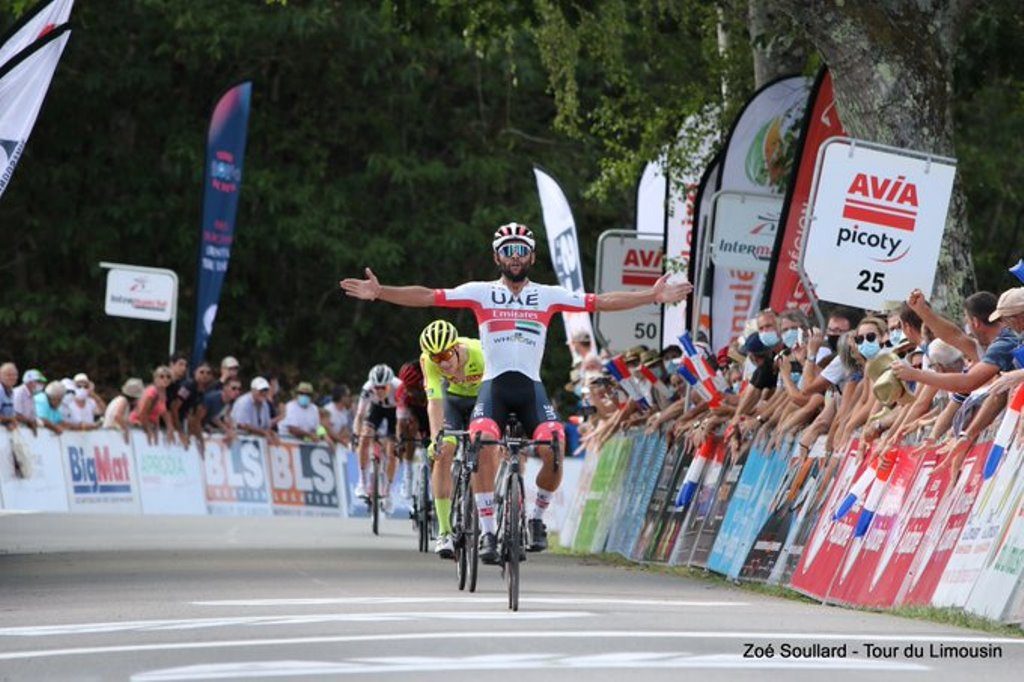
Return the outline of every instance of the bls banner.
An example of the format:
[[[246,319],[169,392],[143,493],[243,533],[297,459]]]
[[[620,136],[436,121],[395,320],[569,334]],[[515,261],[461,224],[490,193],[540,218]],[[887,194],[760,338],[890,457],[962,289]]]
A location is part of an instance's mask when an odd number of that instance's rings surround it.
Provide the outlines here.
[[[29,137],[40,110],[54,72],[70,35],[70,28],[66,24],[50,31],[0,66],[0,196],[9,183]]]
[[[219,100],[212,114],[207,140],[203,211],[198,266],[197,302],[193,350],[193,366],[203,360],[215,321],[220,293],[229,263],[242,178],[251,93],[251,82],[244,82],[230,88]]]
[[[270,516],[271,512],[264,452],[264,441],[260,439],[235,439],[229,445],[222,436],[215,436],[207,440],[204,462],[206,478],[206,500],[210,515],[261,516]]]
[[[280,445],[268,445],[268,452],[274,515],[319,516],[341,516],[339,477],[336,470],[334,451],[325,445],[293,442],[285,442]]]
[[[932,290],[956,168],[954,159],[928,156],[918,152],[886,148],[858,140],[834,137],[821,147],[811,203],[811,216],[803,265],[820,299],[870,310],[882,310],[887,300],[901,299],[916,287],[928,293]]]
[[[780,311],[794,306],[809,314],[812,304],[799,276],[800,260],[804,241],[808,205],[818,152],[820,147],[829,137],[845,135],[835,104],[831,76],[826,67],[819,74],[811,94],[796,155],[784,205],[768,274],[763,306]]]
[[[534,170],[552,262],[559,284],[570,291],[582,293],[585,289],[576,228],[571,209],[564,193],[557,181],[547,171],[535,165]],[[585,313],[563,313],[562,314],[566,330],[566,336],[568,340],[578,333],[585,332],[593,338],[593,332],[589,315]]]
[[[61,435],[60,440],[64,454],[66,478],[69,490],[70,511],[77,511],[89,513],[140,513],[141,509],[139,491],[132,449],[119,434],[113,431],[67,432]]]

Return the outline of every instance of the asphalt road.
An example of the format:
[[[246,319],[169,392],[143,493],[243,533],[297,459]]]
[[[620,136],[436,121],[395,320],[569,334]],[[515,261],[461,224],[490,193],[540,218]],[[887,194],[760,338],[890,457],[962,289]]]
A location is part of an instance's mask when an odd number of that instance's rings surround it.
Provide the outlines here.
[[[521,612],[507,612],[504,585],[496,568],[486,568],[477,594],[457,592],[453,564],[417,553],[409,522],[387,521],[382,538],[371,536],[367,520],[116,517],[29,514],[0,517],[0,680],[372,679],[487,680],[621,680],[626,675],[645,680],[728,679],[844,680],[849,679],[1019,680],[1024,663],[1024,639],[1002,638],[940,625],[762,596],[719,582],[684,579],[551,554],[532,555],[523,567]],[[935,658],[942,646],[997,652],[996,658]]]

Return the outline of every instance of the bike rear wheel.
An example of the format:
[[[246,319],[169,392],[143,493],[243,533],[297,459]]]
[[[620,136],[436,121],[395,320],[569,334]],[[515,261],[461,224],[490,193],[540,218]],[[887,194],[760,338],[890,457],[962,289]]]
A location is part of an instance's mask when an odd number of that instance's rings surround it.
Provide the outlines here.
[[[417,504],[417,519],[419,534],[419,548],[421,552],[429,552],[430,548],[429,546],[431,537],[431,503],[429,491],[429,486],[430,470],[429,465],[425,464],[420,467],[420,477]]]
[[[455,486],[452,513],[452,533],[456,556],[457,586],[460,591],[464,590],[467,584],[469,551],[468,539],[465,532],[466,520],[464,516],[464,507],[462,501],[464,496],[464,492],[461,479],[456,479]]]
[[[519,606],[520,570],[520,549],[522,545],[522,492],[520,478],[514,473],[508,477],[508,486],[504,502],[505,562],[505,577],[508,593],[508,606],[511,611],[518,611]]]
[[[475,504],[471,504],[470,522],[468,525],[468,531],[466,535],[467,550],[468,578],[468,587],[470,592],[475,592],[476,590],[479,566],[479,517]]]

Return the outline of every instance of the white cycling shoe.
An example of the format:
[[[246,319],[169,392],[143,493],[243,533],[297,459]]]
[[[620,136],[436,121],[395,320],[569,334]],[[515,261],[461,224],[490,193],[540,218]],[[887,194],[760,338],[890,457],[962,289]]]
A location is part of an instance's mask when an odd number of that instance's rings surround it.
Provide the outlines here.
[[[450,559],[454,558],[454,545],[450,535],[443,534],[436,539],[434,552],[442,559]]]
[[[358,498],[369,498],[368,491],[361,481],[355,488],[354,494]]]

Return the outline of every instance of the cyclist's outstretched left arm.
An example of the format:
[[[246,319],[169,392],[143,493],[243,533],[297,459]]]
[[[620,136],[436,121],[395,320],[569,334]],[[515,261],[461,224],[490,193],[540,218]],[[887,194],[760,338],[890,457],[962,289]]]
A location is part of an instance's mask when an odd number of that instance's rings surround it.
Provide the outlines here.
[[[599,311],[611,311],[626,310],[652,303],[673,303],[681,300],[691,292],[693,288],[689,282],[668,283],[669,272],[659,278],[652,288],[643,291],[631,292],[607,292],[596,295],[595,308]]]
[[[347,295],[364,300],[381,300],[405,307],[428,307],[434,305],[434,290],[420,286],[382,286],[370,268],[365,268],[366,279],[347,278],[339,282],[340,288],[344,290]]]

